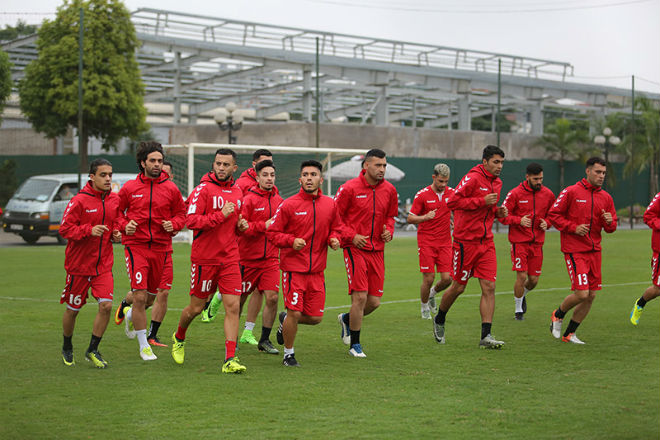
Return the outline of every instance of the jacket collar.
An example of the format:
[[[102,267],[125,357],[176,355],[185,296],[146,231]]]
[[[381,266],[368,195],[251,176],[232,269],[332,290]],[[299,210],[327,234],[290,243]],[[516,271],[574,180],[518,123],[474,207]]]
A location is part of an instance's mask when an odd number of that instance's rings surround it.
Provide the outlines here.
[[[99,198],[101,198],[105,196],[111,192],[112,191],[99,191],[95,189],[94,188],[91,181],[88,181],[81,191],[81,193],[83,193]]]
[[[270,197],[278,194],[277,188],[274,185],[271,191],[267,191],[262,189],[257,185],[255,186],[250,188],[248,191],[263,197]]]
[[[385,179],[379,181],[374,185],[369,184],[365,177],[366,171],[365,169],[362,169],[358,177],[363,185],[366,187],[373,188],[377,187],[383,183]]]
[[[233,177],[225,181],[221,181],[216,177],[215,173],[211,171],[202,177],[201,182],[212,183],[218,186],[223,187],[229,187],[233,186],[234,182],[234,181]]]
[[[145,183],[153,182],[159,184],[169,180],[169,176],[165,173],[161,172],[159,176],[160,177],[154,178],[147,177],[143,172],[139,174],[137,178],[140,182]]]
[[[586,178],[584,178],[578,183],[581,185],[586,189],[591,191],[596,192],[602,190],[602,187],[599,187],[591,185]]]
[[[299,191],[299,194],[303,199],[308,200],[315,200],[319,198],[323,195],[321,187],[319,187],[319,189],[316,195],[310,194],[308,193],[301,187]]]

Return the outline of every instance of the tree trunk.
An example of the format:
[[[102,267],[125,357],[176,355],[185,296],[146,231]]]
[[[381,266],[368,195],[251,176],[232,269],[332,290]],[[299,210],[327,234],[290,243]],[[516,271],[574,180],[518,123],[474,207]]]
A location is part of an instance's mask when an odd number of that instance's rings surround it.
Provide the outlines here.
[[[564,183],[564,177],[565,165],[564,156],[560,154],[559,161],[559,180],[560,186],[559,191],[561,191],[565,188]]]
[[[88,149],[89,138],[87,131],[84,127],[81,135],[79,132],[79,136],[83,136],[80,138],[82,139],[81,146],[79,153],[80,160],[79,161],[79,173],[83,176],[87,175],[89,170]]]

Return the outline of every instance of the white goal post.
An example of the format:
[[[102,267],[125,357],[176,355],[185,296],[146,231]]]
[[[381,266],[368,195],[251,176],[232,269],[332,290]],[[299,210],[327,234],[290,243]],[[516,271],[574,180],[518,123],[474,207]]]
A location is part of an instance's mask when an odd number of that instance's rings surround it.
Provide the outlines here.
[[[354,155],[366,154],[368,149],[344,148],[326,148],[260,145],[211,144],[209,143],[191,143],[182,145],[163,145],[169,158],[175,156],[186,156],[186,182],[182,179],[177,179],[182,183],[187,183],[187,187],[184,192],[187,196],[197,184],[195,174],[195,154],[213,154],[218,148],[228,148],[241,153],[251,153],[259,149],[267,149],[273,153],[275,163],[282,159],[276,153],[289,154],[321,154],[327,157],[323,160],[326,171],[331,168],[333,159]],[[332,177],[330,174],[326,180],[327,190],[326,195],[332,195]]]

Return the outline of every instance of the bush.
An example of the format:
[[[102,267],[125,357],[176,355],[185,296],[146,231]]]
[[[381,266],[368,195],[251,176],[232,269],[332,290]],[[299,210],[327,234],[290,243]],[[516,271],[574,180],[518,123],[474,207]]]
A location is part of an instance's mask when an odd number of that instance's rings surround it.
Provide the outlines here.
[[[16,175],[16,171],[17,165],[15,161],[11,159],[6,159],[0,168],[0,206],[4,207],[7,203],[17,188],[18,187]]]

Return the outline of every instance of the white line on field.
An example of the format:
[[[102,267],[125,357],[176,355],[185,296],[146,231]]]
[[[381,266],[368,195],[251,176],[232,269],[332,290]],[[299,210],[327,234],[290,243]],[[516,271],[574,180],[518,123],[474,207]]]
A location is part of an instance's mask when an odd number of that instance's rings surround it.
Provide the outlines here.
[[[15,301],[49,302],[58,302],[60,300],[31,298],[15,297],[8,297],[0,296],[0,300]],[[619,287],[650,284],[647,282],[632,282],[630,283],[624,283],[603,285],[603,288]],[[419,301],[419,298],[413,298],[409,299],[392,301],[384,301],[380,304],[393,304],[415,302]],[[540,292],[559,291],[563,290],[568,292],[568,287],[562,287],[560,288],[556,288],[534,289],[535,292]],[[332,310],[350,308],[350,304],[345,305],[325,307],[325,310]],[[505,292],[496,292],[496,295],[512,295],[514,291],[507,291]],[[480,297],[482,294],[463,294],[462,297]],[[177,311],[181,311],[184,309],[176,308],[168,308],[168,310]]]

